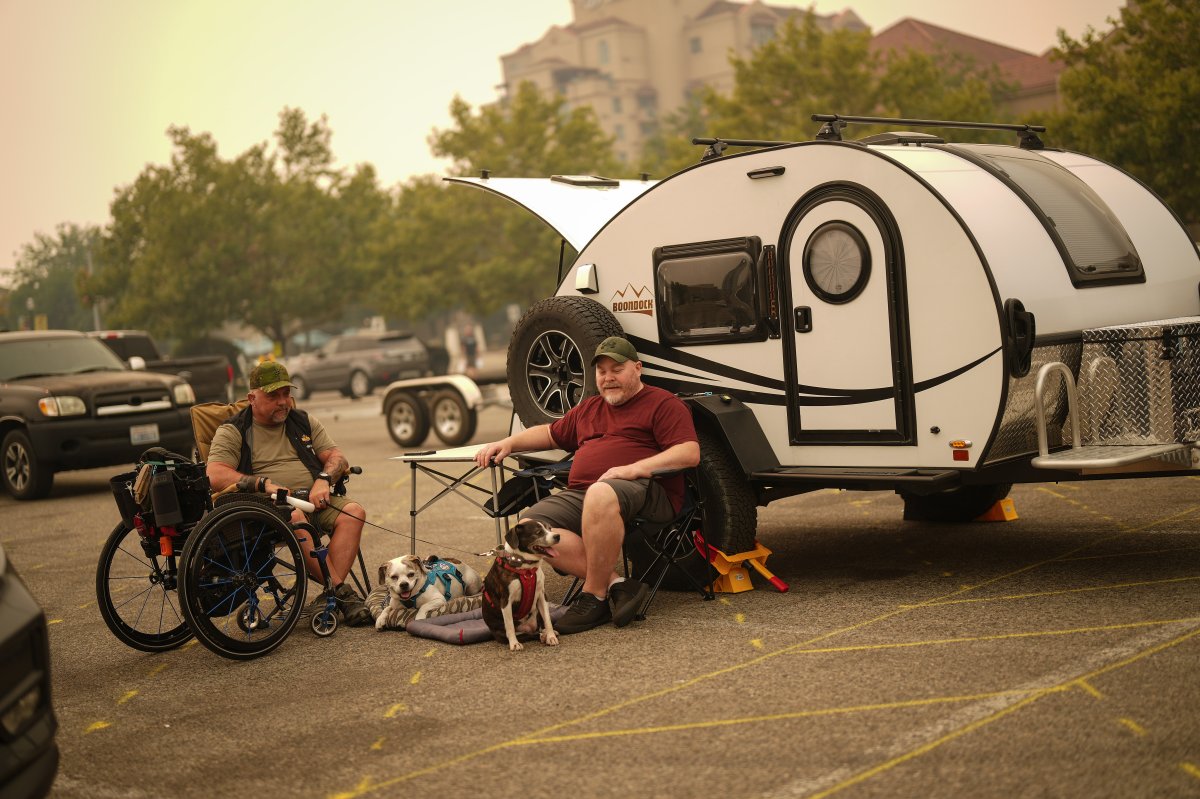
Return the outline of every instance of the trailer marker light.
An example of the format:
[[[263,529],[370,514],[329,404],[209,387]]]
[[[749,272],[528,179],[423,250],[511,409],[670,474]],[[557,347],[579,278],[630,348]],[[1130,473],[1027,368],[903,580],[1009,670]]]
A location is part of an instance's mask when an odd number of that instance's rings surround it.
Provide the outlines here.
[[[963,450],[971,448],[974,444],[969,440],[957,439],[949,442],[950,447],[957,450]]]

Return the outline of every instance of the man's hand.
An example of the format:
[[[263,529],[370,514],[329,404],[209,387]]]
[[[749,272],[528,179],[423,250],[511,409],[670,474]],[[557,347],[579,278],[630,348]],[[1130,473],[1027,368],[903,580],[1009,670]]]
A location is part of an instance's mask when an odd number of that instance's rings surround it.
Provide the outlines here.
[[[644,468],[638,463],[610,468],[600,476],[599,480],[617,479],[624,480],[636,480],[642,478],[648,478],[652,476],[650,470]]]
[[[314,481],[309,493],[309,501],[319,508],[327,507],[330,494],[330,485],[324,478],[319,478]]]
[[[481,467],[489,466],[494,462],[500,462],[512,452],[512,447],[509,437],[500,441],[489,443],[481,447],[477,452],[474,458],[476,464]]]

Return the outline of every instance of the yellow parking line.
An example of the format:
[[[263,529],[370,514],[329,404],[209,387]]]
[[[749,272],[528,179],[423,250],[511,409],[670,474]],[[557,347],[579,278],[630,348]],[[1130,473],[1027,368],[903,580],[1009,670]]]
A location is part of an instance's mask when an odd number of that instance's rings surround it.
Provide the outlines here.
[[[1179,764],[1180,768],[1193,777],[1200,779],[1200,767],[1186,761]]]
[[[1116,721],[1140,737],[1143,737],[1147,735],[1146,729],[1131,719],[1125,718],[1120,718]]]
[[[1160,580],[1122,583],[1043,592],[1032,592],[1023,594],[929,602],[911,605],[901,605],[900,607],[911,609],[950,605],[1026,599],[1051,596],[1134,587],[1140,587],[1200,580],[1200,576],[1189,576],[1187,577],[1171,578]]]
[[[796,655],[819,654],[909,648],[939,645],[1052,636],[1058,636],[1098,632],[1105,632],[1145,627],[1194,622],[1200,621],[1200,617],[1186,617],[1177,619],[1155,620],[1087,627],[1008,633],[964,637],[875,644],[853,645],[807,649],[793,649],[790,654]]]

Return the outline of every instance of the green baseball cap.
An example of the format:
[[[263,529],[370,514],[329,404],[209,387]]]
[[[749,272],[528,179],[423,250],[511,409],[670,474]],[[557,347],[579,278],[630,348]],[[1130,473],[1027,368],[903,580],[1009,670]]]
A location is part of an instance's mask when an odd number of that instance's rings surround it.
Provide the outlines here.
[[[591,361],[593,366],[600,357],[608,357],[619,363],[630,361],[639,362],[638,353],[632,344],[624,338],[617,336],[607,338],[598,345]]]
[[[290,381],[290,376],[286,368],[282,363],[275,361],[264,361],[253,368],[249,376],[249,388],[261,390],[266,393],[270,393],[284,387],[296,388]]]

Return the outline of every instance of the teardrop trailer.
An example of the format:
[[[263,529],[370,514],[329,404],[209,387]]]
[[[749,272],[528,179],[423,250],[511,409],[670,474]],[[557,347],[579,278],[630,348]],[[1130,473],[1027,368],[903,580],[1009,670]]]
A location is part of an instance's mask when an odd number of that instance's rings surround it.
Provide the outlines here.
[[[1200,462],[1200,254],[1179,220],[1152,191],[1120,169],[1082,154],[1043,147],[1037,127],[817,115],[824,125],[813,142],[710,140],[702,162],[659,182],[563,175],[547,179],[447,178],[506,197],[541,217],[580,253],[568,270],[560,259],[557,294],[532,306],[514,330],[507,356],[514,429],[556,419],[595,388],[588,362],[595,345],[610,334],[629,337],[643,358],[644,380],[688,397],[704,451],[697,477],[704,501],[704,533],[709,543],[731,554],[754,548],[757,505],[821,488],[897,491],[904,499],[906,518],[964,521],[977,517],[1018,483],[1191,474]],[[952,143],[927,133],[898,132],[846,142],[842,130],[857,123],[1014,130],[1020,146]],[[726,144],[756,148],[723,156]]]

